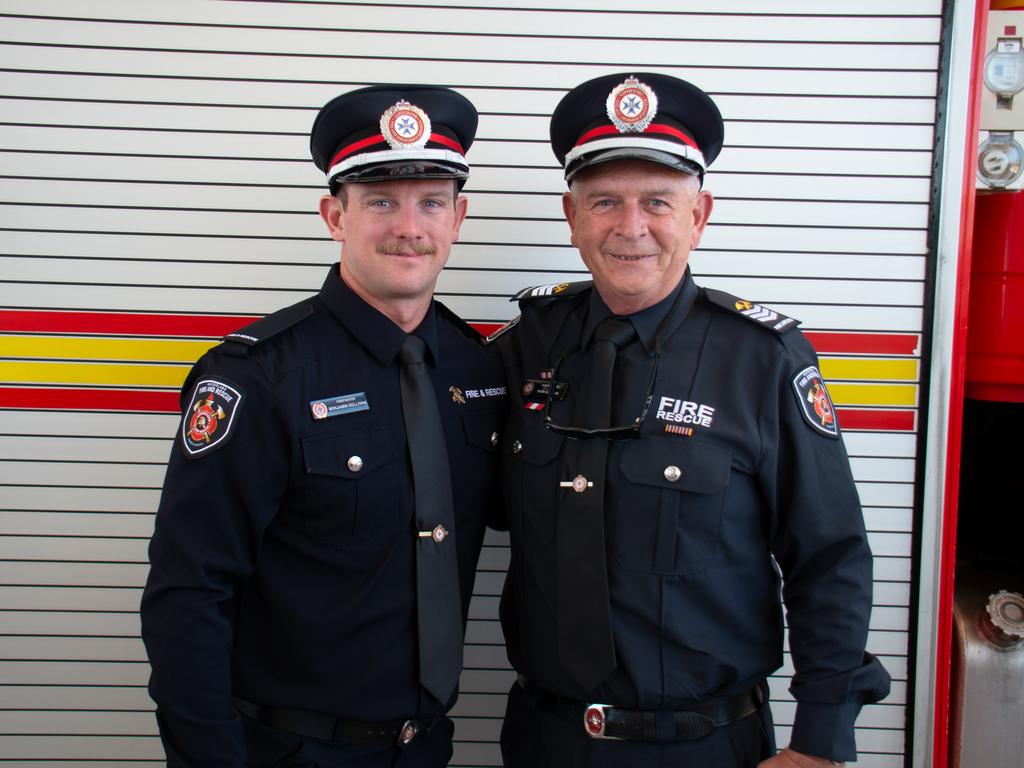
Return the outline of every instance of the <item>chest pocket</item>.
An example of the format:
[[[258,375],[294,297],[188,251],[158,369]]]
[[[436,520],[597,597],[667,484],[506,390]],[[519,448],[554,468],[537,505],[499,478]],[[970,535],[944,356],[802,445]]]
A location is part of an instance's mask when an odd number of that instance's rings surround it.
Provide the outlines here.
[[[461,422],[466,445],[462,452],[454,454],[450,462],[453,478],[453,491],[462,488],[462,503],[457,505],[457,514],[461,509],[462,515],[459,520],[460,531],[468,525],[476,529],[482,514],[488,524],[500,527],[504,518],[501,508],[500,485],[497,474],[501,431],[504,427],[505,413],[502,409],[474,412],[465,411],[461,415]]]
[[[553,542],[555,535],[555,513],[559,493],[558,458],[564,438],[544,428],[540,418],[530,413],[526,419],[513,414],[503,445],[502,469],[503,477],[502,487],[506,497],[506,508],[509,525],[515,535],[530,545],[524,549],[528,556],[546,550]]]
[[[616,490],[614,552],[617,562],[627,569],[660,574],[694,575],[703,571],[715,558],[720,542],[725,491],[730,479],[731,456],[726,450],[698,442],[645,437],[625,444],[620,460],[621,486]]]
[[[497,410],[474,413],[463,413],[461,419],[467,444],[481,450],[490,455],[496,454],[500,436],[500,431],[504,425],[504,411]]]
[[[301,444],[306,475],[303,526],[309,536],[327,544],[353,547],[364,546],[393,536],[401,527],[402,510],[411,510],[410,500],[404,497],[408,484],[398,465],[395,439],[389,426],[377,426],[339,434],[303,438]]]

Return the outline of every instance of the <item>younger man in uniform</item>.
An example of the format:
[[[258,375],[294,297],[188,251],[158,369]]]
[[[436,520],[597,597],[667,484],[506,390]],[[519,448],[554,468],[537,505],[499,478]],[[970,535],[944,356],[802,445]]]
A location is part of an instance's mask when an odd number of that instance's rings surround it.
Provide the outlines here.
[[[183,418],[169,465],[150,552],[152,566],[142,603],[143,635],[153,669],[150,688],[170,766],[309,765],[442,768],[452,754],[449,711],[457,694],[465,619],[486,518],[494,497],[494,453],[505,401],[501,366],[470,328],[431,296],[467,211],[459,192],[470,172],[464,156],[474,138],[478,117],[470,102],[450,89],[398,84],[366,88],[339,96],[322,108],[312,128],[311,151],[331,190],[319,203],[330,236],[344,246],[318,294],[234,333],[199,360],[183,388]],[[469,399],[466,390],[490,394]]]

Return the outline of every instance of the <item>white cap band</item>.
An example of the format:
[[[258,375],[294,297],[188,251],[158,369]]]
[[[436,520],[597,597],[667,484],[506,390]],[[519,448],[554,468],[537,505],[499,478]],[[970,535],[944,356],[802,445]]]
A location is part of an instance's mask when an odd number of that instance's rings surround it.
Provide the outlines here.
[[[654,138],[649,138],[623,134],[617,137],[598,139],[573,147],[565,156],[565,166],[567,167],[574,161],[586,155],[599,151],[617,149],[627,149],[634,148],[659,151],[683,158],[696,164],[704,171],[706,167],[703,154],[697,149],[681,143]]]
[[[329,168],[327,174],[328,182],[338,175],[356,167],[371,164],[404,161],[414,162],[420,160],[440,161],[464,166],[468,169],[468,163],[462,154],[447,149],[426,148],[419,150],[386,150],[375,152],[360,153],[345,159]]]

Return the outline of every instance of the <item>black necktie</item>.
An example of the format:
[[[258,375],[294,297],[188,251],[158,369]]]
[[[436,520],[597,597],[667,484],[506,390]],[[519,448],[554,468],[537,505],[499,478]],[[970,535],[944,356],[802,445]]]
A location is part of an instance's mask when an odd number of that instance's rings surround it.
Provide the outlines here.
[[[563,488],[560,492],[557,529],[557,587],[559,659],[562,665],[586,692],[592,692],[616,666],[612,633],[604,529],[605,476],[608,453],[608,438],[598,436],[585,440],[566,440],[561,466]],[[617,351],[636,335],[629,320],[608,318],[597,327],[589,353],[590,367],[575,410],[575,426],[594,428],[611,427],[612,378]]]
[[[424,362],[425,342],[415,335],[408,335],[399,353],[402,368],[400,381],[402,409],[413,474],[416,524],[417,606],[420,676],[420,683],[440,702],[447,703],[455,689],[462,666],[463,630],[455,539],[454,518],[447,451],[434,388]]]

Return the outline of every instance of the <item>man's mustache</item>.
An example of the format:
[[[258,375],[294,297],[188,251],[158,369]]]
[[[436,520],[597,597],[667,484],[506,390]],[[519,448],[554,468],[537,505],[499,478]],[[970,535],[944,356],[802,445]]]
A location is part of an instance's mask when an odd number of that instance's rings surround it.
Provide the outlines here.
[[[381,255],[404,254],[411,252],[416,255],[424,256],[429,255],[433,255],[437,253],[437,246],[425,243],[407,242],[398,241],[396,242],[378,245],[376,249],[377,254]]]

